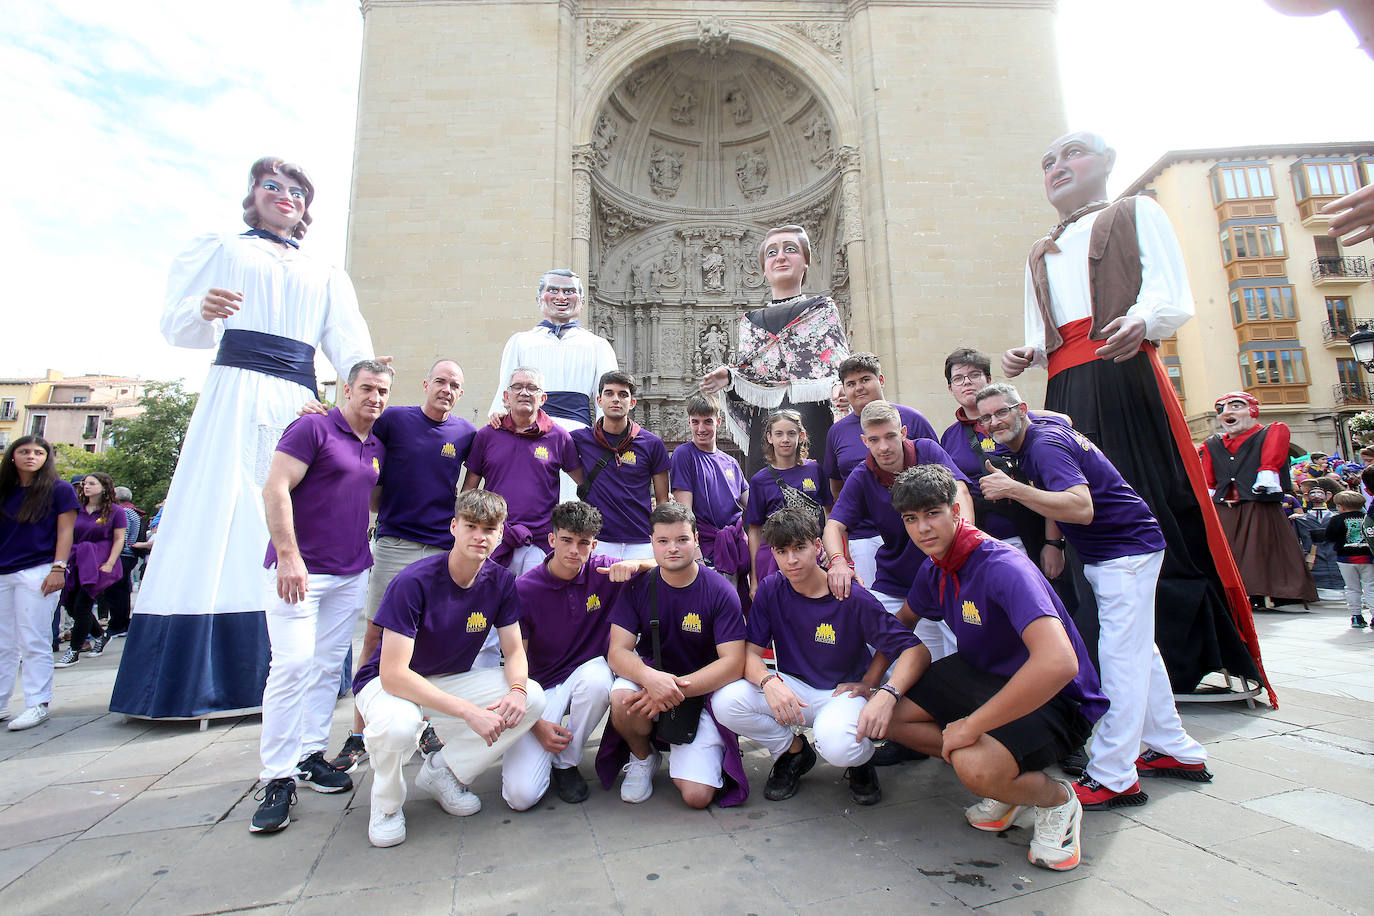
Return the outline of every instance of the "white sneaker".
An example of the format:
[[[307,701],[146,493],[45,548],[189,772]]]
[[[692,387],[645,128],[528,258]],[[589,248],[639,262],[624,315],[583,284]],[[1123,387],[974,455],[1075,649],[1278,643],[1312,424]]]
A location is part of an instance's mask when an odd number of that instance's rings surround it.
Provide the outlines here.
[[[23,713],[8,724],[8,729],[12,731],[19,731],[34,727],[47,721],[49,717],[48,703],[41,703],[27,708]]]
[[[653,793],[652,780],[661,763],[661,753],[652,750],[648,757],[639,759],[631,755],[630,760],[622,769],[624,776],[620,793],[623,801],[637,804],[646,801]]]
[[[1066,780],[1057,780],[1069,794],[1068,802],[1055,807],[1036,807],[1034,833],[1028,854],[1028,860],[1039,867],[1060,871],[1066,871],[1077,867],[1080,862],[1080,832],[1082,816],[1082,808],[1073,785]]]
[[[443,810],[454,816],[467,816],[475,814],[481,810],[481,800],[458,780],[443,760],[443,754],[441,750],[427,758],[421,766],[415,781],[416,788],[424,791],[437,801]]]
[[[404,842],[407,836],[405,817],[401,810],[388,814],[375,807],[370,812],[368,835],[372,846],[382,848],[395,846]]]
[[[998,832],[1011,828],[1028,806],[1012,805],[989,798],[984,798],[980,802],[965,809],[965,815],[968,823],[976,829],[989,832]]]

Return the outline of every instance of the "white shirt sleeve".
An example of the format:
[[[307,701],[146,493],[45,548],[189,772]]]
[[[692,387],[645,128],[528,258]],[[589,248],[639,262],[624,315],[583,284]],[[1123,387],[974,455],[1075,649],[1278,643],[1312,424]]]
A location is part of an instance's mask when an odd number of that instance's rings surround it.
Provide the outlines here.
[[[601,418],[603,414],[600,405],[596,403],[599,392],[597,388],[600,378],[607,372],[618,370],[618,361],[613,348],[607,340],[597,335],[596,340],[596,364],[595,377],[592,383],[593,391],[589,392],[596,418]]]
[[[518,361],[519,354],[518,333],[509,337],[503,349],[500,365],[500,370],[493,400],[488,411],[488,415],[499,412],[506,412],[502,395],[514,370],[522,364]]]
[[[1135,304],[1128,310],[1127,316],[1143,318],[1146,324],[1146,339],[1159,340],[1170,336],[1194,315],[1195,307],[1179,242],[1164,211],[1152,198],[1141,197],[1136,199],[1136,222],[1142,273],[1142,282],[1139,296]]]
[[[353,284],[345,272],[336,268],[330,271],[328,283],[328,311],[320,341],[320,348],[341,379],[346,379],[353,365],[362,360],[371,359],[375,356],[368,326],[361,313]]]
[[[1045,352],[1046,336],[1043,318],[1036,295],[1032,272],[1028,257],[1025,269],[1024,307],[1025,311],[1025,345],[1034,348],[1034,355],[1031,367],[1045,367],[1049,363]]]
[[[223,242],[218,234],[210,234],[196,239],[192,246],[178,256],[170,268],[160,325],[163,336],[173,346],[206,349],[216,347],[223,332],[223,320],[206,321],[200,314],[201,303],[209,288],[220,284],[216,282]]]

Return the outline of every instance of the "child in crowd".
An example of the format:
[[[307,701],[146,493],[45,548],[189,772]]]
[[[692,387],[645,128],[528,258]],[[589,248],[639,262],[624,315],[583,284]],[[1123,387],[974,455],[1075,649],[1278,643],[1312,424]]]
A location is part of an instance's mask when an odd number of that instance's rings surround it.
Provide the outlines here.
[[[1363,613],[1362,604],[1374,607],[1374,556],[1365,538],[1364,528],[1366,516],[1364,506],[1364,497],[1358,492],[1346,490],[1337,493],[1334,500],[1338,513],[1328,523],[1325,534],[1327,542],[1335,546],[1338,566],[1345,584],[1345,597],[1352,628],[1364,628],[1368,625]]]
[[[762,532],[765,523],[777,510],[788,507],[800,509],[816,520],[818,530],[824,527],[826,507],[832,503],[832,495],[817,461],[808,459],[808,438],[799,413],[791,409],[779,409],[768,416],[764,430],[764,454],[767,466],[756,472],[750,480],[751,497],[745,512],[751,563],[750,594],[751,598],[765,577],[778,569],[771,547],[764,543]]]

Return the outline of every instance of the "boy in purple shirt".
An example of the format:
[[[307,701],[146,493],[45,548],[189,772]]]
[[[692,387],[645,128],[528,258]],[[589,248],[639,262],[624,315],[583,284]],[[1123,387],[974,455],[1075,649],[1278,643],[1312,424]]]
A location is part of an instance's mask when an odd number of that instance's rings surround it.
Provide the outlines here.
[[[387,404],[393,375],[390,367],[369,359],[353,365],[344,388],[342,404],[323,415],[311,414],[298,418],[281,436],[262,492],[270,540],[264,567],[275,568],[275,587],[265,611],[272,656],[262,702],[261,759],[262,801],[250,823],[250,832],[273,832],[288,826],[298,778],[320,793],[345,792],[353,787],[349,775],[331,766],[323,757],[337,697],[339,673],[348,650],[352,627],[362,603],[372,559],[367,542],[370,496],[380,474],[386,450],[370,431]]]
[[[531,676],[544,687],[546,702],[542,718],[506,752],[502,767],[503,797],[512,809],[523,812],[538,803],[552,782],[560,799],[572,805],[587,799],[588,786],[578,769],[588,737],[607,711],[613,675],[605,660],[609,634],[609,614],[632,574],[654,566],[652,559],[623,561],[596,551],[603,517],[597,508],[582,501],[562,503],[553,511],[550,560],[523,575],[515,584],[524,612],[520,625]]]
[[[1051,870],[1067,871],[1079,865],[1082,809],[1072,782],[1051,777],[1043,770],[1082,743],[1107,706],[1085,647],[1065,609],[1036,567],[1018,550],[984,534],[963,519],[952,474],[938,465],[923,465],[903,471],[892,487],[892,500],[911,539],[927,557],[912,583],[908,603],[923,615],[944,620],[956,633],[959,651],[934,662],[920,649],[917,682],[899,703],[888,730],[895,741],[950,762],[965,787],[984,798],[964,812],[971,827],[996,833],[1010,828],[1026,807],[1035,807],[1035,828],[1027,858],[1031,863]]]
[[[522,367],[512,371],[509,384],[502,396],[508,412],[499,418],[499,426],[486,426],[477,432],[467,459],[468,472],[462,485],[465,492],[485,484],[486,489],[503,495],[509,507],[502,543],[494,553],[492,560],[510,569],[517,577],[545,560],[550,515],[559,498],[561,469],[580,485],[583,471],[570,435],[541,409],[547,398],[542,374],[538,370]]]
[[[718,538],[729,539],[732,545],[730,552],[744,559],[743,570],[747,571],[747,543],[741,527],[742,512],[748,498],[748,485],[742,469],[735,459],[716,447],[720,416],[714,404],[701,396],[688,397],[686,406],[693,439],[675,448],[671,458],[671,483],[674,499],[692,511],[699,534],[701,556],[710,564],[716,565]],[[722,572],[735,573],[734,562],[725,562]],[[726,561],[726,544],[721,543],[721,560]]]
[[[991,467],[980,483],[988,499],[1012,499],[1054,521],[1083,560],[1084,572],[1097,602],[1100,625],[1098,652],[1103,690],[1112,705],[1097,727],[1087,768],[1076,787],[1083,808],[1096,809],[1144,804],[1148,797],[1140,788],[1138,776],[1160,776],[1196,781],[1211,781],[1205,749],[1184,731],[1174,703],[1170,682],[1154,640],[1155,592],[1166,544],[1152,512],[1096,446],[1080,433],[1052,421],[1032,421],[1018,392],[1011,385],[997,384],[984,387],[978,394],[979,421],[1000,445],[1017,458],[1025,483]]]
[[[511,572],[487,560],[501,539],[506,510],[505,499],[489,491],[469,490],[457,499],[451,524],[455,545],[447,554],[419,560],[395,576],[375,619],[384,631],[380,647],[358,672],[353,685],[374,770],[368,840],[376,847],[394,846],[406,840],[404,764],[414,752],[423,724],[422,708],[463,720],[467,727],[456,727],[444,748],[426,757],[414,781],[450,815],[469,816],[481,810],[481,800],[467,788],[538,720],[546,702],[540,685],[530,677],[519,630],[521,604]],[[490,632],[496,632],[505,658],[504,669],[472,667]]]
[[[652,780],[662,757],[653,747],[656,719],[672,708],[699,709],[696,733],[691,743],[671,745],[669,773],[688,807],[706,809],[723,786],[727,743],[735,745],[733,734],[722,735],[705,704],[712,692],[742,676],[745,652],[745,627],[737,594],[725,578],[695,561],[698,551],[696,521],[690,509],[677,501],[658,505],[651,516],[652,545],[658,567],[635,578],[612,610],[608,663],[617,676],[611,691],[611,724],[628,745],[630,755],[621,789],[621,799],[634,804],[647,800],[653,792]]]
[[[839,366],[838,373],[851,412],[834,423],[826,434],[821,462],[824,475],[829,481],[832,498],[838,498],[844,483],[855,468],[864,462],[869,454],[860,423],[860,414],[869,403],[884,400],[884,378],[878,356],[870,352],[851,353]],[[862,582],[871,587],[876,575],[876,554],[883,541],[876,528],[866,520],[858,520],[849,532],[849,556]],[[934,428],[920,412],[903,405],[894,404],[906,437],[912,440],[927,439],[939,441]]]
[[[592,426],[573,430],[571,435],[583,470],[583,481],[577,490],[579,498],[599,509],[603,520],[600,542],[603,553],[627,559],[644,559],[652,556],[649,538],[650,490],[658,504],[669,499],[669,457],[662,439],[630,420],[629,415],[636,403],[634,377],[620,369],[603,374],[598,384],[597,403],[604,415]]]
[[[747,623],[748,652],[743,678],[721,688],[712,698],[712,708],[722,725],[767,747],[774,764],[765,788],[765,798],[782,801],[796,793],[801,775],[813,768],[818,754],[833,766],[843,767],[856,803],[874,805],[883,797],[872,762],[874,739],[883,739],[895,703],[915,682],[918,640],[863,588],[855,585],[843,601],[831,595],[825,571],[815,562],[820,543],[817,520],[804,509],[782,508],[769,517],[763,527],[763,539],[772,550],[780,573],[767,576],[757,589]],[[765,650],[776,645],[777,671],[770,672],[763,660]],[[793,726],[813,728],[815,748],[800,734],[793,735]],[[895,660],[889,680],[882,682],[889,660]]]

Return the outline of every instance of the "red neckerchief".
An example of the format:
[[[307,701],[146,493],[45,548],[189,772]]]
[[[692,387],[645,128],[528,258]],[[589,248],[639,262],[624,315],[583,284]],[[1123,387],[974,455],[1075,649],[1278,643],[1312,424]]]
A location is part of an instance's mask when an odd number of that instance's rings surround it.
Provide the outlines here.
[[[593,427],[593,435],[596,442],[607,450],[614,453],[618,468],[621,464],[622,455],[631,450],[634,440],[643,428],[633,421],[629,422],[627,431],[622,433],[618,443],[612,443],[604,432],[604,417],[597,420]]]
[[[1260,424],[1256,424],[1245,431],[1234,435],[1226,434],[1222,435],[1222,441],[1224,446],[1230,453],[1235,454],[1242,445],[1251,438],[1263,431],[1266,427]]]
[[[518,436],[534,439],[538,439],[548,433],[554,425],[553,420],[540,408],[536,414],[534,424],[524,429],[517,429],[512,419],[512,415],[509,411],[501,417],[501,428]]]
[[[894,484],[897,474],[884,471],[878,465],[871,452],[865,457],[865,465],[876,478],[881,485],[889,488]],[[916,448],[915,443],[908,439],[903,439],[903,464],[902,471],[917,464]]]
[[[958,572],[964,564],[971,553],[987,539],[987,535],[960,517],[957,524],[955,535],[950,547],[942,558],[931,557],[933,563],[941,574],[939,582],[939,601],[942,605],[946,578],[952,578],[954,582],[954,598],[958,600],[959,588]]]

